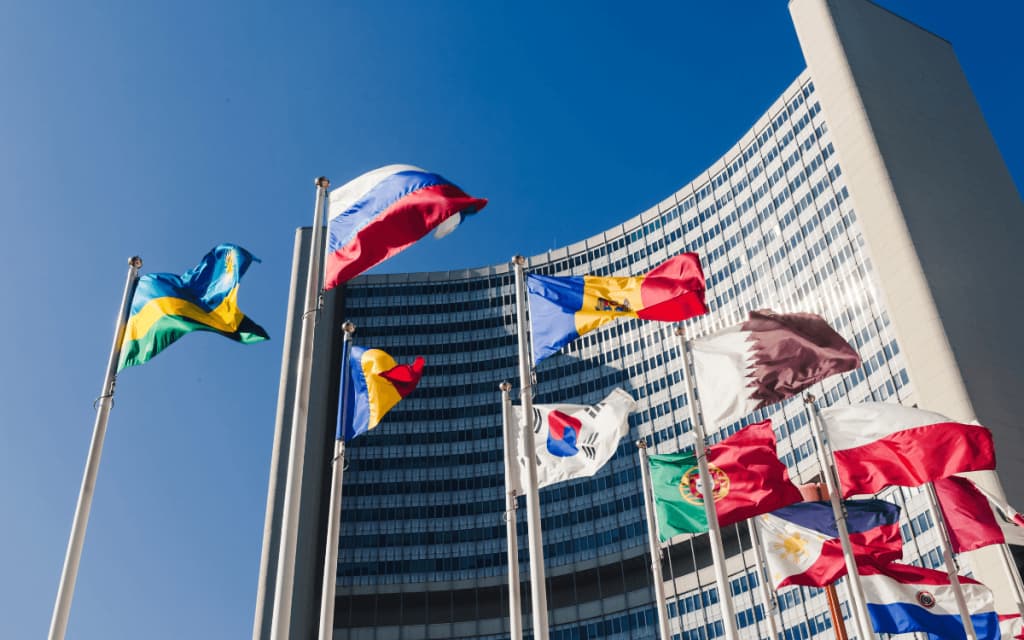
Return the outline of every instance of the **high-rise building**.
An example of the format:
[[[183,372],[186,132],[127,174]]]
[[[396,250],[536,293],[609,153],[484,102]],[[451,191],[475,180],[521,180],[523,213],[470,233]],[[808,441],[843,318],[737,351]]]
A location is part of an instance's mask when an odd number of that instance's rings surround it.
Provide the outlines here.
[[[1024,506],[1024,433],[1012,419],[1024,373],[1024,346],[1011,319],[1021,307],[1015,246],[1024,235],[1024,207],[948,42],[866,0],[791,0],[789,7],[808,66],[722,158],[655,207],[595,236],[528,259],[527,271],[555,275],[629,275],[643,273],[672,255],[693,250],[703,258],[710,314],[684,323],[691,337],[733,324],[755,309],[817,312],[857,347],[863,367],[815,386],[814,392],[826,405],[873,400],[916,404],[963,421],[977,419],[995,432],[1002,481],[1011,501]],[[517,382],[515,292],[509,263],[458,271],[363,276],[327,296],[317,329],[291,637],[313,637],[317,622],[329,464],[337,401],[342,319],[355,322],[357,343],[384,349],[403,362],[425,355],[427,371],[418,389],[387,416],[386,425],[349,444],[336,584],[335,639],[508,638],[505,517],[525,526],[525,509],[505,514],[500,382]],[[682,363],[671,325],[622,320],[586,335],[537,367],[534,403],[596,403],[616,386],[631,392],[639,407],[613,460],[593,478],[555,485],[540,491],[551,639],[656,638],[656,622],[635,440],[644,438],[653,452],[673,452],[692,443]],[[672,633],[683,640],[720,637],[722,629],[706,536],[673,539],[662,558]],[[255,637],[267,638],[286,460],[295,332],[284,354],[278,425]],[[768,637],[746,527],[723,531],[741,638]],[[803,402],[796,398],[747,419],[772,418],[780,454],[796,481],[811,481],[820,473]],[[779,591],[777,614],[787,638],[834,637],[824,596],[818,589],[792,588]],[[940,567],[937,533],[919,490],[888,490],[883,496],[901,505],[907,562]],[[967,558],[965,569],[1002,581],[989,557]],[[297,234],[294,279],[304,275],[309,233]],[[520,534],[521,576],[529,577],[525,535]],[[738,422],[709,437],[716,441],[744,426]]]

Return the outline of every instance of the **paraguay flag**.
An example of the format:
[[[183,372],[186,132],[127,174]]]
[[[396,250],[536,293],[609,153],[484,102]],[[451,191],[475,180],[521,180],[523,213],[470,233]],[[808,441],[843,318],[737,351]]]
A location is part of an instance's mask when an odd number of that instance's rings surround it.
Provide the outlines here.
[[[468,196],[458,187],[439,175],[410,165],[389,165],[367,173],[330,192],[329,202],[324,290],[329,290],[349,280],[402,251],[433,230],[437,238],[447,235],[460,223],[463,215],[477,212],[487,204],[487,200]]]
[[[893,563],[886,565],[859,564],[858,567],[874,631],[893,634],[925,632],[946,640],[956,640],[966,638],[954,592],[954,588],[945,572],[909,565]],[[995,640],[1002,636],[991,590],[976,580],[958,575],[978,640]]]
[[[377,426],[385,414],[414,390],[421,378],[425,362],[422,357],[417,357],[413,363],[408,365],[399,364],[387,353],[379,349],[368,349],[358,346],[352,346],[348,361],[348,376],[343,369],[342,391],[340,395],[337,437],[347,442]]]
[[[793,504],[758,517],[758,523],[772,580],[776,588],[794,585],[821,587],[831,584],[847,573],[838,530],[831,505],[827,502],[816,501]],[[877,563],[891,562],[902,558],[902,540],[898,523],[900,511],[899,507],[882,499],[845,500],[847,516],[846,523],[855,557],[871,559]]]
[[[557,352],[568,343],[619,316],[673,322],[680,321],[706,313],[705,299],[705,283],[699,258],[695,253],[684,253],[671,258],[642,277],[616,277],[578,276],[562,277],[528,274],[527,281],[531,321],[531,335],[535,363]]]

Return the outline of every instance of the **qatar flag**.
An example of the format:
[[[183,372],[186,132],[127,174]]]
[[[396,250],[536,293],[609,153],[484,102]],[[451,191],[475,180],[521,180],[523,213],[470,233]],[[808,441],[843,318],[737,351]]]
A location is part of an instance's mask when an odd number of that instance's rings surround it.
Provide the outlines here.
[[[995,469],[994,445],[990,431],[985,427],[954,422],[939,414],[891,403],[864,403],[856,405],[832,407],[822,410],[821,415],[833,450],[844,497],[863,494],[873,494],[888,486],[914,487],[961,472]]]
[[[739,420],[753,411],[782,401],[795,395],[830,376],[857,368],[861,363],[859,355],[825,320],[815,314],[803,313],[780,314],[766,309],[750,312],[747,321],[706,337],[693,340],[691,344],[701,409],[710,431]]]

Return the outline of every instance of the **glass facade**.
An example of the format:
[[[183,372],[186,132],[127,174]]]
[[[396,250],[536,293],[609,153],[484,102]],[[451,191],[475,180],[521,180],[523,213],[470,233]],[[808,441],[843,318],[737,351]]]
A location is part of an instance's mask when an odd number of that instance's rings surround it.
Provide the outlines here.
[[[344,289],[345,317],[358,325],[357,343],[384,349],[403,362],[422,354],[428,363],[419,389],[388,414],[382,426],[348,446],[337,576],[336,639],[507,638],[506,552],[500,382],[518,383],[515,294],[511,267],[504,264],[462,271],[363,276]],[[823,405],[889,400],[914,403],[914,389],[873,276],[871,257],[858,225],[858,212],[807,71],[790,86],[740,142],[699,177],[649,211],[595,237],[528,259],[527,271],[555,275],[636,275],[685,250],[700,254],[706,277],[710,314],[684,323],[693,338],[738,322],[752,309],[817,312],[858,348],[864,366],[812,389]],[[652,452],[670,452],[693,446],[682,360],[671,325],[630,320],[612,323],[577,340],[536,368],[536,402],[593,404],[617,386],[629,390],[639,405],[615,456],[595,477],[552,486],[540,492],[551,636],[555,640],[655,638],[657,631],[635,440],[644,439]],[[700,640],[724,635],[705,536],[673,539],[662,561],[673,637]],[[815,481],[819,468],[802,399],[792,399],[709,435],[714,443],[750,422],[771,418],[778,438],[778,452],[796,482]],[[746,526],[724,530],[740,637],[768,638]],[[834,636],[825,598],[819,589],[792,588],[779,591],[776,616],[787,640]],[[931,520],[916,490],[883,493],[902,507],[907,562],[936,566],[941,560]],[[529,579],[524,511],[518,508],[520,574]],[[524,622],[529,636],[529,598],[524,581]]]

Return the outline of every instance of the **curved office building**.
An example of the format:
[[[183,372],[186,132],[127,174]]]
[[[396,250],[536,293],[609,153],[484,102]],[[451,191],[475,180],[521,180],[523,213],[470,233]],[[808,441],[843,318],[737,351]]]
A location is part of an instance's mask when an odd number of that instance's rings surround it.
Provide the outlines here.
[[[960,72],[947,43],[870,3],[795,0],[789,4],[809,64],[740,140],[707,170],[654,207],[598,235],[528,259],[526,271],[552,275],[637,275],[687,250],[701,255],[711,312],[683,324],[691,338],[737,323],[754,309],[818,312],[859,350],[864,366],[813,388],[822,405],[870,400],[917,403],[960,417],[965,411],[937,405],[907,369],[912,362],[932,389],[941,384],[926,357],[937,357],[926,336],[936,323],[956,352],[956,332],[929,275],[927,234],[915,227],[904,192],[914,190],[882,137],[891,123],[874,116],[873,92],[905,70],[873,66],[858,28],[871,27],[870,51],[897,59],[900,47],[916,47],[941,79]],[[334,638],[360,640],[509,637],[501,399],[498,384],[510,380],[518,397],[516,305],[512,265],[503,264],[450,272],[371,275],[358,278],[330,299],[332,323],[343,317],[357,324],[357,343],[384,349],[403,362],[422,354],[428,363],[420,387],[390,413],[382,427],[352,442],[347,449],[338,573]],[[627,390],[639,404],[614,458],[592,478],[554,485],[540,491],[550,630],[552,640],[658,637],[636,441],[643,438],[653,453],[692,447],[687,391],[673,325],[632,320],[611,323],[581,338],[537,366],[534,403],[597,403],[615,386]],[[723,631],[706,535],[674,538],[661,559],[673,637],[690,640],[720,637]],[[743,525],[723,530],[738,626],[742,638],[769,638],[748,531]],[[747,418],[746,422],[770,418],[778,438],[778,453],[797,483],[818,480],[820,471],[802,399],[793,399]],[[780,590],[773,614],[786,640],[834,636],[826,600],[820,589],[794,588]],[[931,517],[917,490],[885,493],[902,507],[906,561],[939,567],[941,555]],[[525,507],[517,509],[525,631],[530,636]],[[926,285],[895,263],[902,234],[908,234]],[[912,313],[930,314],[912,301],[922,287],[942,315],[941,321],[917,322]],[[306,601],[295,604],[316,619],[318,576],[313,552]],[[340,337],[317,335],[317,353],[340,351]],[[885,96],[897,104],[929,89],[906,82],[902,94]],[[872,179],[896,194],[895,203],[879,205]],[[978,109],[959,75],[953,98]],[[709,437],[715,442],[746,424],[737,423]],[[971,396],[967,417],[982,416],[978,400]],[[962,381],[966,367],[960,358],[951,376]],[[857,126],[866,127],[876,145],[867,144]],[[338,358],[324,356],[321,366],[330,371]],[[888,171],[889,185],[870,172]],[[303,599],[300,567],[295,598]]]

